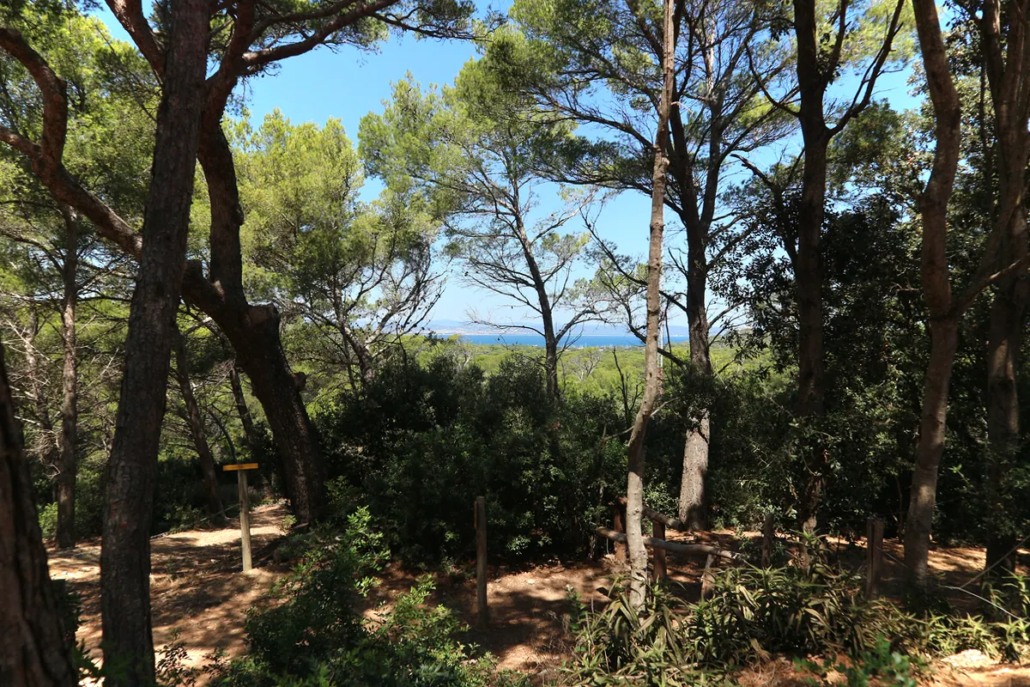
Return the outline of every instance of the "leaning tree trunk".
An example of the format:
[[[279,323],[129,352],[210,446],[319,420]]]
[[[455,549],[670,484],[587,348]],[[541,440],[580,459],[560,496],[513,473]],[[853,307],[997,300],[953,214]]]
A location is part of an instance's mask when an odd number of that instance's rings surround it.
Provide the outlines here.
[[[201,466],[208,513],[216,520],[224,520],[224,511],[219,494],[219,488],[214,458],[206,437],[202,415],[191,385],[188,355],[185,344],[185,337],[179,332],[175,332],[174,350],[176,379],[186,411],[189,429]]]
[[[633,424],[628,445],[628,465],[626,525],[630,572],[630,604],[637,609],[642,609],[646,599],[646,578],[647,556],[642,527],[645,456],[644,443],[647,427],[658,397],[660,380],[658,366],[661,302],[660,286],[664,228],[664,206],[668,159],[667,155],[669,131],[668,123],[674,82],[674,52],[673,0],[664,0],[662,57],[663,85],[659,109],[659,118],[654,151],[655,156],[651,210],[646,302],[647,314],[647,330],[645,342],[645,385],[641,403]]]
[[[693,530],[703,530],[706,526],[706,480],[708,468],[710,439],[710,419],[709,408],[700,408],[696,424],[689,427],[686,434],[678,509],[679,518]],[[692,236],[688,239],[688,283],[687,306],[690,354],[690,364],[695,374],[711,377],[712,371],[709,350],[709,327],[705,305],[707,273],[708,269],[702,242]]]
[[[324,505],[324,475],[321,449],[301,395],[302,383],[291,371],[281,344],[278,313],[272,305],[249,305],[243,289],[241,245],[239,235],[244,220],[231,148],[216,120],[204,129],[199,156],[207,182],[211,207],[211,259],[209,276],[205,280],[198,265],[190,265],[183,286],[185,295],[210,316],[233,346],[237,362],[250,379],[253,392],[263,408],[283,464],[287,491],[294,513],[300,522],[312,522],[320,518]]]
[[[116,428],[107,470],[107,490],[101,554],[101,605],[105,664],[124,667],[124,672],[108,680],[108,685],[148,685],[154,683],[155,671],[150,598],[150,537],[160,433],[165,407],[170,355],[184,265],[198,143],[207,53],[209,3],[199,0],[180,0],[170,5],[162,99],[158,111],[150,187],[145,210],[139,274],[131,303]]]
[[[66,228],[63,273],[62,333],[63,343],[63,359],[60,455],[58,463],[59,470],[56,487],[57,507],[56,543],[59,548],[73,548],[76,542],[75,521],[75,491],[77,472],[76,452],[77,442],[77,355],[75,311],[77,298],[78,234],[78,214],[70,208],[62,207]]]
[[[63,634],[62,623],[57,611],[33,495],[33,485],[23,450],[22,434],[17,418],[0,347],[0,638],[0,684],[30,687],[71,687],[78,682]]]

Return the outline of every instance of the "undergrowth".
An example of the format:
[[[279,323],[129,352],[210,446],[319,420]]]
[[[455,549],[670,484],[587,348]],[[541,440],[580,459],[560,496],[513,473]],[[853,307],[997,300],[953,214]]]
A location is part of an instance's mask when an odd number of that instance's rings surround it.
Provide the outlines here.
[[[735,670],[781,655],[795,657],[795,665],[813,685],[842,684],[852,687],[880,684],[915,686],[920,675],[928,672],[929,659],[973,648],[1001,661],[1018,662],[1030,653],[1027,615],[1030,605],[1027,579],[1015,576],[982,592],[992,613],[974,616],[906,610],[888,601],[867,601],[862,594],[863,580],[859,575],[832,564],[817,552],[808,562],[767,569],[747,564],[715,573],[710,598],[688,604],[675,584],[650,587],[644,608],[638,612],[629,603],[627,590],[619,583],[609,593],[609,603],[600,611],[591,613],[573,596],[570,626],[574,637],[573,659],[563,668],[562,685],[696,685],[731,684]],[[811,661],[811,656],[826,657],[820,662]]]

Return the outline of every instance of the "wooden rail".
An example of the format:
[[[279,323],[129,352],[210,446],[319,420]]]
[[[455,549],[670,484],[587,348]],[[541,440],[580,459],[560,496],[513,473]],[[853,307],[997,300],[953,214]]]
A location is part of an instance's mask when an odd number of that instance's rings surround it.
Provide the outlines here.
[[[692,530],[685,522],[677,518],[672,518],[650,508],[645,505],[642,508],[643,515],[654,522],[659,523],[669,528],[684,532],[691,532]],[[620,505],[624,508],[626,505],[626,498],[620,496],[617,500]]]
[[[645,545],[657,549],[661,549],[678,553],[693,554],[705,554],[729,560],[742,560],[742,556],[737,553],[713,546],[693,543],[688,544],[673,542],[646,536],[642,538]],[[618,543],[627,543],[627,534],[603,527],[598,527],[595,531],[597,535]]]

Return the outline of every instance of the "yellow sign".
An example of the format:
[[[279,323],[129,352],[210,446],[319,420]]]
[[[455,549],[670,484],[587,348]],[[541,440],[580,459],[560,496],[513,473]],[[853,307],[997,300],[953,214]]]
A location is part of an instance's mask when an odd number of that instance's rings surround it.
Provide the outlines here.
[[[230,471],[249,470],[258,468],[258,463],[245,463],[241,464],[228,464],[223,466],[223,471]]]

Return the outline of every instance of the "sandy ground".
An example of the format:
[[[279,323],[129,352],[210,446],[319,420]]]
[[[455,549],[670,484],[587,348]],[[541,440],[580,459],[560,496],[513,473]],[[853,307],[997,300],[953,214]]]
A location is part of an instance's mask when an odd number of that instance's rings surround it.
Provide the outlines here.
[[[176,636],[188,651],[187,665],[199,665],[217,649],[235,657],[244,651],[244,619],[249,608],[269,603],[268,591],[288,567],[273,561],[273,542],[281,536],[285,508],[274,504],[257,507],[251,515],[255,569],[245,575],[241,570],[238,521],[223,529],[193,530],[152,539],[152,590],[155,643],[159,650]],[[568,594],[574,590],[587,605],[604,603],[603,590],[622,566],[611,554],[598,561],[565,566],[556,562],[526,570],[490,569],[488,597],[492,623],[485,630],[477,627],[474,580],[438,575],[436,601],[453,609],[471,628],[467,639],[495,655],[500,667],[546,678],[568,654]],[[94,651],[100,643],[99,582],[99,541],[86,541],[70,552],[49,550],[51,577],[67,580],[83,599],[82,622],[77,639]],[[978,652],[965,652],[939,662],[932,683],[935,687],[1030,687],[1030,667],[999,665]],[[960,548],[939,548],[931,553],[931,566],[957,586],[975,576],[983,566],[983,550]],[[803,685],[788,659],[780,658],[748,670],[738,677],[743,687]],[[370,603],[370,610],[409,588],[418,576],[395,565],[388,567]],[[668,562],[670,577],[698,593],[704,561],[670,554]],[[900,542],[886,541],[885,589],[902,578]],[[701,541],[729,545],[731,532],[703,534]],[[860,545],[846,553],[859,557],[865,555]]]

